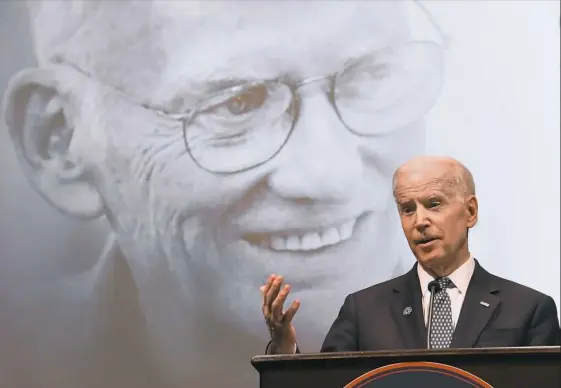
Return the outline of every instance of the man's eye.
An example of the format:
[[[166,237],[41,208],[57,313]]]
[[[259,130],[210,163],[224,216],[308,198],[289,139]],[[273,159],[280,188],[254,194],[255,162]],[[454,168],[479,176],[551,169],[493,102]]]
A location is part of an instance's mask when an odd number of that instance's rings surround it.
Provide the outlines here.
[[[436,201],[431,201],[429,205],[430,205],[431,209],[432,208],[436,207],[440,205],[440,202]]]
[[[262,85],[251,87],[251,88],[227,100],[221,104],[213,108],[216,109],[225,108],[231,115],[240,115],[245,114],[262,107],[265,103],[268,96],[268,90],[266,86]]]

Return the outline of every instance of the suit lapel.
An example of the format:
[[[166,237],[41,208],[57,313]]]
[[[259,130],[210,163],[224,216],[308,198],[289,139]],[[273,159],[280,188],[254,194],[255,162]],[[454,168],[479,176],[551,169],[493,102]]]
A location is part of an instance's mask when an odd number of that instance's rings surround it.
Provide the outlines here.
[[[411,271],[396,279],[392,297],[393,299],[390,304],[392,315],[399,332],[405,348],[416,349],[426,348],[426,328],[425,328],[420,286],[415,265]]]
[[[452,348],[470,348],[474,346],[478,339],[481,333],[488,323],[497,307],[500,303],[500,299],[498,295],[499,288],[494,281],[494,278],[476,262],[476,266],[465,297],[454,333],[451,345]]]

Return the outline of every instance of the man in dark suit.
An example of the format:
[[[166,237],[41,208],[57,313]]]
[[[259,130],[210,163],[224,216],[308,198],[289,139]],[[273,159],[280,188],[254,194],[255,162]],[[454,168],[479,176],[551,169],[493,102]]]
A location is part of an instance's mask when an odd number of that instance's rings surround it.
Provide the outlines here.
[[[348,295],[323,344],[321,352],[428,348],[450,348],[534,346],[559,345],[561,341],[556,305],[552,298],[537,291],[488,273],[470,253],[468,246],[468,231],[477,223],[478,207],[473,178],[468,169],[457,161],[450,158],[422,157],[407,162],[395,172],[393,183],[394,194],[404,233],[417,262],[408,273],[388,281]],[[290,285],[282,286],[284,280],[282,276],[271,275],[261,290],[263,294],[263,312],[271,334],[271,341],[267,347],[268,354],[287,354],[297,352],[295,329],[291,322],[300,305],[296,300],[283,313],[283,305],[290,291]],[[429,309],[431,297],[429,286],[433,286],[433,308]]]

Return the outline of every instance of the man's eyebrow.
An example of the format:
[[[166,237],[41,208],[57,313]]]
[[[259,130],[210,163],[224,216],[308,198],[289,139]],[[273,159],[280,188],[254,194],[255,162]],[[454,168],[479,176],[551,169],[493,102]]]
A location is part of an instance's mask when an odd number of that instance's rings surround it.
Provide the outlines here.
[[[176,113],[192,108],[198,104],[201,100],[208,96],[229,88],[245,84],[252,81],[252,79],[236,77],[226,77],[207,80],[202,79],[183,83],[171,86],[164,94],[158,104],[166,109],[160,108],[166,111]]]
[[[192,108],[206,98],[211,97],[215,94],[220,92],[237,86],[246,85],[252,82],[268,81],[275,80],[265,78],[229,76],[225,75],[204,79],[202,78],[195,81],[190,81],[183,84],[174,85],[166,92],[167,96],[163,96],[161,101],[157,104],[159,109],[171,113],[178,113],[182,112],[186,109]]]
[[[430,199],[430,198],[434,198],[436,197],[440,198],[441,197],[445,197],[446,195],[447,194],[443,191],[438,190],[434,190],[427,194],[426,197]]]
[[[413,200],[409,198],[397,198],[396,201],[397,204],[401,206],[412,202]]]
[[[195,89],[200,89],[206,91],[204,92],[210,93],[221,90],[240,85],[249,83],[250,82],[257,81],[257,79],[244,78],[232,77],[222,78],[198,82],[198,87]]]
[[[212,79],[201,81],[197,84],[203,89],[206,89],[209,93],[253,82],[261,82],[259,81],[268,82],[272,81],[275,82],[281,82],[289,84],[298,84],[302,79],[291,74],[287,73],[283,73],[275,77],[244,77],[246,78],[238,77],[227,77]]]

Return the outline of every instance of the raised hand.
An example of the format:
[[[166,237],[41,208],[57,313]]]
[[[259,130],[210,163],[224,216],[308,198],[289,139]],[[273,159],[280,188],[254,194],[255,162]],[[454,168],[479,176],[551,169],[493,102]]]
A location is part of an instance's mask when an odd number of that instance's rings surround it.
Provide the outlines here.
[[[273,274],[269,276],[266,284],[260,288],[263,295],[263,300],[262,311],[271,336],[271,342],[269,349],[269,354],[293,354],[296,348],[296,336],[295,329],[291,322],[295,315],[300,305],[298,300],[293,301],[287,310],[283,312],[283,306],[290,291],[290,285],[287,284],[283,286],[284,277]]]

